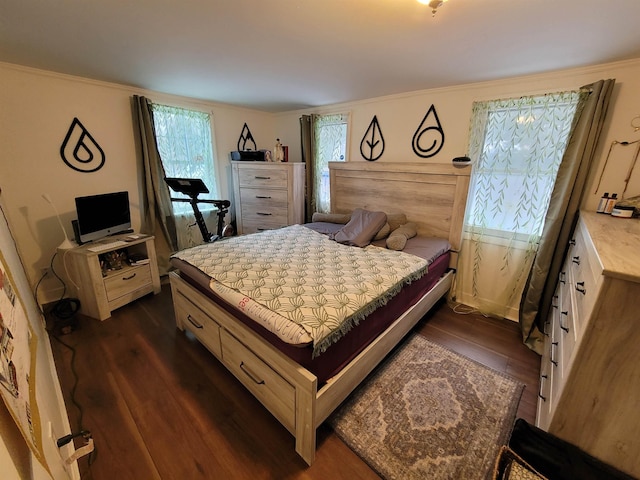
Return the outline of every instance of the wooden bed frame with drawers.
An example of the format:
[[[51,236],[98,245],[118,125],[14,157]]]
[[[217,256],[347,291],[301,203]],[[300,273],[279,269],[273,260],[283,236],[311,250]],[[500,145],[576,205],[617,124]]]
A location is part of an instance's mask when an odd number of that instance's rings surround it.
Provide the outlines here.
[[[296,452],[310,465],[314,462],[316,443],[316,430],[376,366],[451,287],[454,271],[448,271],[437,284],[412,307],[400,315],[392,324],[336,375],[320,386],[315,376],[275,348],[267,341],[174,273],[170,275],[177,327],[190,330],[284,426],[294,435]],[[447,238],[453,247],[452,263],[456,261],[455,251],[459,250],[471,168],[442,164],[345,162],[330,162],[330,173],[332,212],[347,212],[359,207],[389,213],[405,213],[408,219],[416,223],[419,234]]]

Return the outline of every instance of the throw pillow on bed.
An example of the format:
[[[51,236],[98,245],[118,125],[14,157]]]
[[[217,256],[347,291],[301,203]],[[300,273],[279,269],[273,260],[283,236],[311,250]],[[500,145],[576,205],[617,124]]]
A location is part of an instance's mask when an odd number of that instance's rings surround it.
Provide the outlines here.
[[[408,239],[413,237],[417,235],[416,224],[412,222],[408,222],[394,230],[389,236],[386,241],[386,245],[388,249],[395,250],[403,250],[405,246]]]
[[[351,213],[344,214],[332,213],[328,213],[314,212],[312,216],[312,222],[323,222],[341,224],[347,224],[351,217]]]
[[[378,232],[373,239],[374,241],[379,240],[381,240],[387,238],[391,232],[391,230],[389,222],[387,221],[384,225]]]
[[[407,223],[407,216],[403,213],[396,213],[392,214],[387,214],[387,221],[390,227],[390,232],[392,232],[401,226]]]
[[[339,243],[361,247],[366,247],[385,224],[387,220],[387,215],[383,212],[374,212],[358,208],[353,211],[350,221],[333,236],[333,240]]]

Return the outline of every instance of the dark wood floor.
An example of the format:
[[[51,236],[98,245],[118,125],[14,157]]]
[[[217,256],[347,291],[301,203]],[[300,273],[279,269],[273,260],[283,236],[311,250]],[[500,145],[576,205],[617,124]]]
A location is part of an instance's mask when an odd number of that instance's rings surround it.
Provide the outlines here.
[[[246,479],[374,479],[378,476],[353,453],[325,425],[319,429],[316,462],[309,468],[294,451],[294,439],[235,379],[208,351],[192,338],[174,328],[170,288],[163,283],[162,294],[146,297],[115,311],[111,318],[103,322],[80,317],[79,328],[70,334],[57,337],[71,347],[73,351],[52,337],[51,342],[72,428],[78,430],[79,410],[72,400],[75,371],[77,378],[74,400],[82,409],[82,427],[91,431],[98,453],[90,467],[86,456],[79,461],[82,478],[94,480],[231,478]],[[425,337],[522,381],[526,386],[517,415],[533,423],[538,387],[539,357],[521,344],[517,325],[510,321],[490,319],[476,314],[462,315],[454,313],[445,303],[441,304],[419,323],[416,330]]]

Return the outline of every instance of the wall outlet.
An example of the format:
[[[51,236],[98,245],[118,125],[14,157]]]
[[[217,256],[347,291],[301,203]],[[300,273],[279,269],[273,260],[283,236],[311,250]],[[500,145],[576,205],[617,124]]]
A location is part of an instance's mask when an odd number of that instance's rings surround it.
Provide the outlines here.
[[[79,478],[79,477],[75,475],[74,469],[71,465],[67,464],[66,459],[74,453],[75,449],[73,441],[66,445],[67,446],[59,447],[57,445],[58,433],[54,429],[52,422],[48,421],[48,433],[49,439],[53,444],[54,447],[57,452],[62,468],[66,473],[68,478],[72,479]]]

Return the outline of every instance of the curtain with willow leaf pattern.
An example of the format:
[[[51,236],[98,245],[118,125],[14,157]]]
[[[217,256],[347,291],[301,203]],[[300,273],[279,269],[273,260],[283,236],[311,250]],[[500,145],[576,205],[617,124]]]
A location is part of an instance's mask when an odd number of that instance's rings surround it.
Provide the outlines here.
[[[329,115],[313,115],[313,152],[314,156],[313,177],[313,198],[312,203],[313,211],[326,213],[330,211],[330,192],[328,163],[332,161],[345,161],[346,151],[347,130],[348,114],[333,114]]]
[[[190,178],[202,179],[209,190],[209,194],[199,194],[198,199],[219,199],[212,143],[210,114],[205,112],[158,104],[152,105],[157,146],[167,177]],[[191,205],[185,202],[172,202],[177,232],[178,246],[181,249],[201,244],[203,240],[199,229],[194,227],[195,219]],[[213,213],[213,205],[202,203],[199,207],[205,219],[210,216],[215,220]],[[183,194],[171,191],[171,196],[175,198],[190,198]]]
[[[537,353],[542,354],[544,340],[543,325],[550,309],[559,274],[568,248],[569,240],[578,217],[578,213],[583,200],[591,167],[597,150],[600,137],[615,83],[615,79],[606,79],[583,86],[580,90],[580,97],[567,147],[560,165],[544,224],[541,241],[522,296],[519,311],[519,321],[524,343]]]
[[[566,145],[579,96],[579,92],[564,92],[554,94],[474,103],[470,131],[469,155],[474,164],[465,220],[463,246],[460,257],[456,294],[457,299],[487,314],[502,317],[517,318],[518,303],[536,252],[555,179]]]

